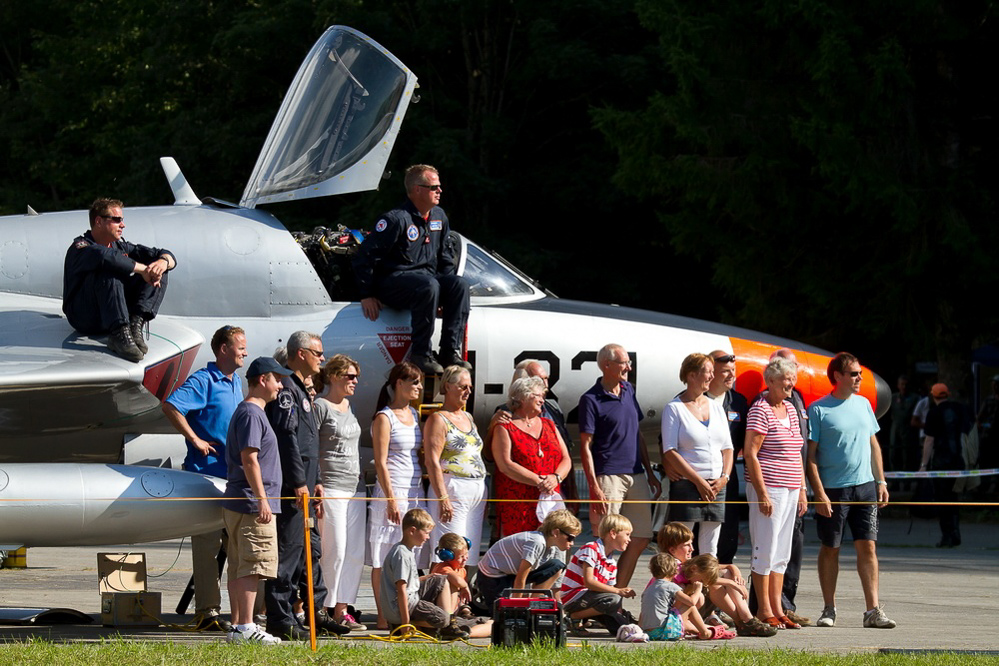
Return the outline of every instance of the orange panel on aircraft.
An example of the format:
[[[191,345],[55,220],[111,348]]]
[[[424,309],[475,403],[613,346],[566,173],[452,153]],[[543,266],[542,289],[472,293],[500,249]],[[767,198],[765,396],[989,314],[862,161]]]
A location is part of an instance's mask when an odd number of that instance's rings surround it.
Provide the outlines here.
[[[781,347],[775,345],[731,337],[730,339],[736,359],[737,376],[736,389],[751,401],[766,387],[762,372],[769,361],[770,355]],[[827,369],[831,356],[801,351],[793,348],[798,365],[798,378],[796,387],[802,394],[806,405],[831,392],[832,386],[827,377]],[[862,366],[863,374],[860,394],[869,400],[875,410],[877,405],[874,375],[870,369]]]

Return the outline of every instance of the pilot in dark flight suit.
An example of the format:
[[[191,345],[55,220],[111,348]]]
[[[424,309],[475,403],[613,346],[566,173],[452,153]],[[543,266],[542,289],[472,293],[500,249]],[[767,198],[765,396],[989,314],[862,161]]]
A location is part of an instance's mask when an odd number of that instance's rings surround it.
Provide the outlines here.
[[[123,204],[119,200],[99,198],[89,208],[90,230],[75,239],[67,251],[64,266],[63,311],[73,328],[84,334],[110,333],[107,347],[117,355],[134,362],[140,361],[148,349],[143,338],[143,327],[156,316],[167,287],[167,272],[176,266],[176,259],[169,250],[133,244],[122,239],[124,227]]]
[[[471,365],[464,361],[461,353],[465,329],[470,309],[468,281],[456,274],[456,258],[448,239],[449,229],[448,217],[438,205],[442,190],[437,169],[428,165],[413,165],[406,170],[405,181],[408,199],[401,207],[388,212],[376,223],[374,231],[365,239],[354,259],[354,267],[362,298],[361,303],[365,317],[373,321],[378,318],[382,304],[411,312],[412,338],[411,360],[427,374],[440,374],[445,366],[456,364],[471,370]],[[443,316],[440,354],[435,361],[431,349],[431,340],[438,303],[443,308]]]

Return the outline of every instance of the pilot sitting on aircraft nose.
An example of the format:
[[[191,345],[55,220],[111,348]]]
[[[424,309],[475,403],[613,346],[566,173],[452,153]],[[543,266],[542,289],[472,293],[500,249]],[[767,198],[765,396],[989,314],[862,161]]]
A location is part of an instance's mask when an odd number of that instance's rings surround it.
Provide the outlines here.
[[[176,266],[176,259],[170,251],[131,243],[122,239],[125,226],[122,201],[100,197],[94,201],[89,210],[90,230],[75,239],[66,254],[64,268],[63,310],[73,328],[84,334],[110,333],[107,347],[118,356],[134,362],[141,361],[148,349],[143,337],[144,324],[156,316],[167,287],[167,272]]]
[[[470,308],[468,282],[456,273],[456,258],[448,241],[449,220],[439,204],[442,189],[437,169],[428,165],[415,165],[407,168],[404,180],[408,199],[403,205],[383,215],[376,224],[374,231],[364,241],[354,259],[354,267],[362,298],[361,303],[365,317],[373,321],[377,319],[383,305],[411,312],[412,340],[412,361],[428,374],[441,374],[444,366],[459,365],[471,370],[471,365],[464,361],[460,352]],[[436,361],[431,350],[431,340],[438,303],[442,306],[443,316],[440,355]]]

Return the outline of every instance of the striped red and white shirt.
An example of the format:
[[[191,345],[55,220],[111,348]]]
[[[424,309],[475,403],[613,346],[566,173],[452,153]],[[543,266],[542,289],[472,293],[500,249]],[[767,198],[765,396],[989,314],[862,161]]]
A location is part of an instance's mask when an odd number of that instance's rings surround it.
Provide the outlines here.
[[[603,542],[599,538],[578,549],[571,559],[564,575],[561,590],[561,597],[564,604],[577,598],[587,591],[583,576],[583,564],[589,565],[592,569],[594,578],[601,583],[612,586],[616,586],[617,561],[614,557],[606,554]]]
[[[766,436],[757,454],[759,460],[765,486],[781,488],[800,488],[802,484],[802,449],[804,445],[800,430],[798,413],[789,400],[783,400],[789,419],[789,424],[785,425],[777,418],[771,405],[765,400],[759,400],[750,407],[747,418],[747,430]],[[747,469],[745,482],[750,482]]]

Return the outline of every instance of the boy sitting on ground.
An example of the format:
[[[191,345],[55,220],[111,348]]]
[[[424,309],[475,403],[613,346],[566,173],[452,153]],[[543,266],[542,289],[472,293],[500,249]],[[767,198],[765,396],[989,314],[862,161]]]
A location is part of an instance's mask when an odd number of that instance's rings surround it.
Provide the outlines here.
[[[492,619],[477,618],[470,605],[471,598],[470,588],[467,582],[466,564],[470,545],[469,539],[452,532],[442,536],[435,551],[436,556],[442,560],[433,564],[430,570],[430,574],[446,576],[451,589],[452,604],[458,624],[468,630],[470,638],[482,638],[491,636]]]
[[[633,598],[637,594],[629,587],[616,588],[617,562],[612,555],[615,551],[624,552],[631,540],[632,526],[630,521],[622,515],[610,513],[604,516],[598,527],[599,538],[580,548],[573,556],[565,573],[561,590],[565,613],[573,620],[597,618],[612,635],[616,635],[621,625],[636,623],[634,617],[623,608],[623,598]]]
[[[413,549],[422,546],[429,538],[435,522],[424,509],[416,508],[405,513],[402,522],[402,541],[391,548],[384,559],[380,583],[380,597],[383,601],[383,610],[391,630],[403,625],[426,627],[436,630],[442,639],[463,639],[468,637],[468,631],[458,626],[452,615],[454,610],[452,592],[447,576],[430,574],[420,579]]]
[[[552,511],[545,519],[538,531],[519,532],[503,538],[496,542],[479,561],[477,581],[481,612],[492,615],[494,603],[505,589],[552,589],[565,569],[565,562],[558,556],[569,549],[582,529],[580,522],[569,510]]]
[[[679,572],[677,560],[666,552],[660,552],[651,558],[648,566],[653,577],[643,592],[640,619],[639,623],[643,631],[647,632],[650,640],[680,640],[689,626],[693,631],[699,631],[695,622],[704,627],[697,609],[703,602],[702,586],[700,582],[693,583],[686,591],[672,580]]]

